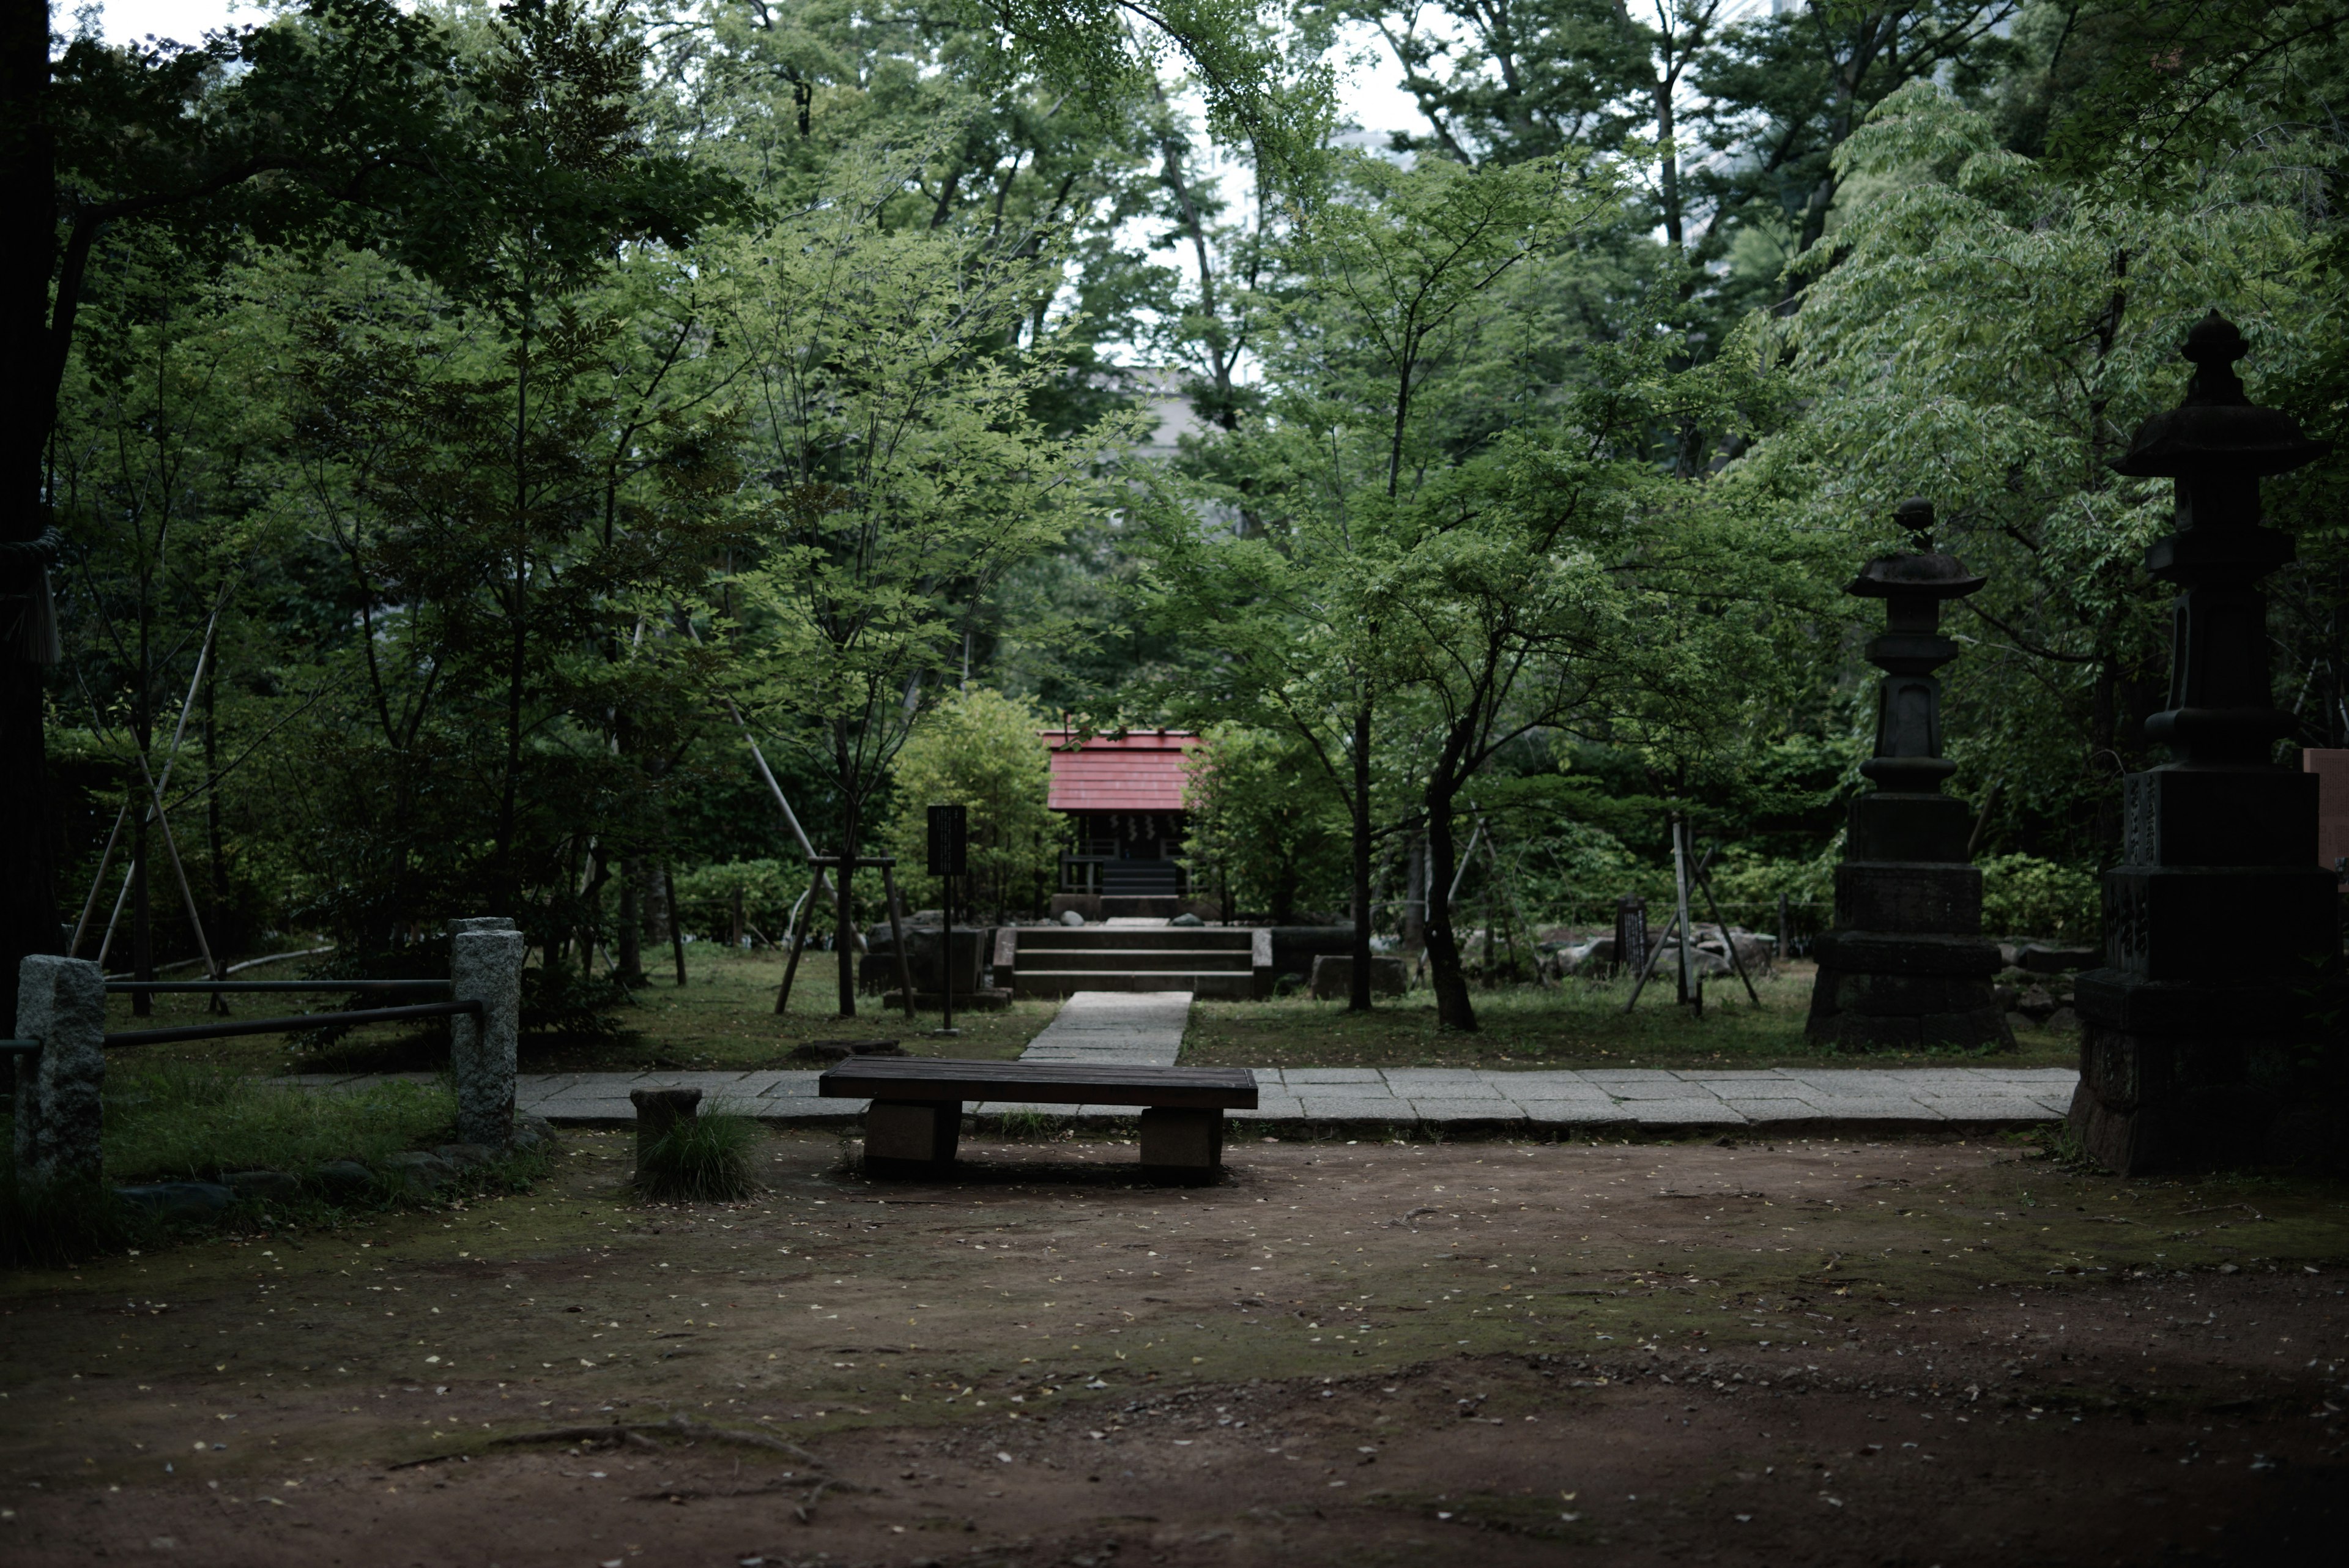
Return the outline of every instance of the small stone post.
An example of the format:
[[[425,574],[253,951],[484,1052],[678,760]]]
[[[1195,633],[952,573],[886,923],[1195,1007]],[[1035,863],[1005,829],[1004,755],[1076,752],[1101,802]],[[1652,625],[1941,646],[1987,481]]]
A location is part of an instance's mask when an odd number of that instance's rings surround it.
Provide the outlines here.
[[[94,962],[36,953],[20,963],[16,1036],[43,1044],[38,1057],[18,1057],[16,1064],[14,1153],[19,1179],[36,1185],[57,1180],[94,1183],[101,1179],[102,1091],[104,1076],[105,995],[103,973]]]
[[[509,918],[487,917],[451,920],[451,995],[453,1001],[480,1002],[479,1015],[460,1014],[451,1020],[451,1066],[458,1095],[458,1140],[502,1149],[512,1144],[515,1106],[522,974],[526,941]]]
[[[2075,1004],[2084,1026],[2072,1127],[2094,1158],[2123,1176],[2238,1163],[2339,1160],[2344,1152],[2339,1116],[2349,1091],[2340,1039],[2342,994],[2338,873],[2318,862],[2318,775],[2278,765],[2276,747],[2296,726],[2274,701],[2262,578],[2295,556],[2292,537],[2261,524],[2260,478],[2303,467],[2329,451],[2281,411],[2252,405],[2232,366],[2248,352],[2240,330],[2214,312],[2190,329],[2180,353],[2196,367],[2181,406],[2144,421],[2115,470],[2126,475],[2174,479],[2178,531],[2148,546],[2147,572],[2176,586],[2169,707],[2145,721],[2146,738],[2170,746],[2170,763],[2123,778],[2123,863],[2103,874],[2105,966],[2078,976]]]
[[[1887,601],[1886,630],[1869,641],[1865,654],[1882,674],[1874,754],[1859,770],[1875,786],[1850,803],[1845,861],[1837,867],[1834,925],[1814,946],[1818,964],[1806,1033],[1815,1042],[1850,1050],[1941,1046],[2013,1048],[2014,1043],[1992,987],[2000,952],[1981,938],[1982,876],[1967,851],[1972,813],[1964,802],[1939,792],[1957,765],[1942,757],[1938,670],[1959,655],[1959,645],[1939,632],[1941,603],[1977,592],[1986,581],[1932,545],[1933,508],[1920,498],[1899,505],[1895,520],[1911,534],[1914,549],[1871,560],[1846,592]]]
[[[1641,897],[1627,895],[1619,898],[1617,904],[1614,937],[1614,960],[1617,972],[1635,978],[1644,971],[1647,958],[1648,936],[1645,901]]]
[[[680,1123],[698,1121],[698,1106],[704,1094],[700,1088],[640,1088],[630,1091],[630,1099],[636,1111],[636,1172],[640,1179],[647,1150],[657,1140]]]

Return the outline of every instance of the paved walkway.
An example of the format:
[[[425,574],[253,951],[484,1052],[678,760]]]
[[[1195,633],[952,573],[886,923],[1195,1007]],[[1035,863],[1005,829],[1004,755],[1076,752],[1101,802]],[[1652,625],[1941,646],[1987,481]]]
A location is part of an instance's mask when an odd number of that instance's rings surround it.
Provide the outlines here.
[[[1505,1071],[1481,1068],[1257,1068],[1258,1109],[1229,1113],[1235,1120],[1336,1131],[1400,1127],[1485,1133],[1667,1132],[1745,1127],[1784,1132],[1864,1132],[1938,1127],[2027,1126],[2058,1120],[2066,1113],[2077,1079],[2072,1069],[1985,1066],[1913,1068],[1807,1067],[1750,1071],[1619,1069]],[[776,1125],[845,1126],[862,1117],[866,1101],[817,1097],[817,1070],[523,1075],[518,1082],[518,1108],[565,1126],[631,1126],[631,1088],[702,1087],[706,1107],[731,1109]],[[1174,1064],[1192,999],[1189,992],[1080,992],[1024,1051],[1022,1060],[1148,1065]],[[977,1116],[1030,1110],[1098,1125],[1133,1118],[1134,1107],[983,1103],[968,1107]],[[294,1080],[316,1087],[348,1087],[383,1081],[380,1076],[313,1075]]]
[[[1074,992],[1064,1001],[1053,1022],[1034,1038],[1021,1054],[1024,1061],[1173,1066],[1177,1061],[1193,997],[1189,992],[1126,992],[1097,991]]]

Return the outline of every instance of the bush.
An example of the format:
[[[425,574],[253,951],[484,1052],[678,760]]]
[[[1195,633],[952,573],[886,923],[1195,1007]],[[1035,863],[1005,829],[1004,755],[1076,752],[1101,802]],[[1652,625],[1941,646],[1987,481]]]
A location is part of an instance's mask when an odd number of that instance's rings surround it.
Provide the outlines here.
[[[967,805],[970,898],[978,911],[1009,912],[1032,909],[1054,867],[1061,826],[1050,810],[1050,753],[1041,732],[1045,721],[1030,703],[979,687],[949,693],[916,724],[892,767],[895,809],[887,828],[888,846],[898,860],[899,887],[921,907],[937,907],[944,896],[941,881],[926,875],[926,813],[930,804]]]
[[[662,1201],[730,1201],[749,1196],[761,1189],[751,1171],[750,1154],[760,1132],[756,1122],[746,1116],[721,1112],[681,1118],[642,1148],[633,1186],[640,1196]]]
[[[679,923],[703,939],[726,944],[733,941],[738,917],[746,934],[772,945],[782,942],[794,902],[808,890],[808,874],[802,866],[787,869],[780,859],[757,859],[714,864],[682,872],[676,877]]]
[[[2028,937],[2071,944],[2092,944],[2100,940],[2100,882],[2095,872],[2016,853],[1983,862],[1983,929],[1986,935]]]
[[[274,1085],[217,1067],[188,1063],[160,1063],[144,1068],[109,1073],[105,1099],[104,1161],[110,1181],[214,1179],[223,1173],[250,1169],[276,1169],[306,1180],[321,1163],[348,1158],[374,1166],[392,1153],[454,1137],[455,1096],[448,1086],[395,1081],[358,1090],[323,1093]]]

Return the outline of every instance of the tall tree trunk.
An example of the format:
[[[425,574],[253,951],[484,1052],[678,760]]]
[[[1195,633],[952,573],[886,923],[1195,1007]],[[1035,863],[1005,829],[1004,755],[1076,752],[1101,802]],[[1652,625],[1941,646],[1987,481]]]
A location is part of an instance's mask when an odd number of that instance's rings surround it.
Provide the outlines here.
[[[154,979],[148,849],[149,829],[144,815],[140,815],[133,846],[131,915],[132,978],[146,982]],[[151,997],[143,992],[133,994],[131,1010],[136,1017],[151,1016]]]
[[[1458,861],[1453,818],[1453,791],[1449,784],[1432,782],[1427,794],[1428,882],[1426,950],[1440,1028],[1473,1033],[1478,1025],[1463,970],[1462,958],[1453,924],[1450,889]],[[1448,780],[1448,771],[1439,770],[1433,780]]]
[[[1354,722],[1352,800],[1352,896],[1354,926],[1349,1012],[1369,1012],[1371,1007],[1371,817],[1370,752],[1371,741],[1372,706],[1366,699],[1358,708]]]
[[[1424,832],[1412,835],[1406,863],[1406,885],[1402,928],[1402,945],[1405,950],[1416,953],[1423,950],[1426,940],[1427,912],[1425,890],[1428,879],[1428,852]]]
[[[641,856],[632,855],[623,857],[616,942],[617,965],[622,982],[632,987],[645,984],[641,946],[645,922],[642,895],[645,879],[645,862]]]
[[[45,500],[43,457],[54,420],[57,344],[49,329],[51,275],[56,255],[54,141],[44,118],[49,75],[50,8],[36,0],[5,0],[0,10],[0,209],[21,214],[16,239],[0,245],[0,362],[11,369],[0,380],[0,1023],[14,1027],[17,971],[24,955],[62,951],[56,904],[53,807],[45,758],[44,659],[26,623],[44,586],[42,541],[50,521]]]

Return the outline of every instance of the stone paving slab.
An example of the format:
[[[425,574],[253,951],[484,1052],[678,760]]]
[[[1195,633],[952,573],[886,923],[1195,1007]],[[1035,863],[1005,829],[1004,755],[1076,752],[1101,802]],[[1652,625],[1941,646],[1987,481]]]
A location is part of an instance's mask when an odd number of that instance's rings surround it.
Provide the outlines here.
[[[1885,1067],[1857,1064],[1769,1069],[1565,1069],[1298,1067],[1257,1069],[1259,1107],[1232,1114],[1235,1120],[1336,1130],[1402,1127],[1468,1132],[1615,1128],[1645,1132],[1734,1127],[1858,1133],[1937,1126],[2032,1126],[2064,1117],[2078,1081],[2071,1069],[1984,1066]],[[517,1084],[518,1107],[571,1126],[627,1126],[635,1121],[629,1089],[652,1086],[700,1087],[708,1106],[739,1110],[774,1124],[842,1126],[861,1119],[866,1101],[818,1097],[818,1070],[525,1074]],[[1022,1060],[1150,1065],[1176,1064],[1192,993],[1078,992],[1065,1000],[1053,1022],[1030,1043]],[[1137,1107],[986,1102],[968,1107],[979,1116],[1032,1113],[1087,1124],[1131,1124]],[[281,1081],[315,1089],[347,1089],[394,1081],[431,1082],[437,1075],[295,1075]]]
[[[1614,1127],[1648,1131],[1740,1127],[1857,1132],[1941,1126],[2030,1126],[2061,1119],[2077,1079],[2068,1069],[1813,1069],[1692,1074],[1458,1069],[1268,1068],[1257,1070],[1259,1107],[1232,1114],[1236,1120],[1342,1129],[1402,1127],[1485,1131]],[[859,1119],[865,1102],[817,1098],[815,1071],[777,1071],[737,1074],[566,1074],[524,1076],[518,1085],[520,1107],[571,1125],[628,1125],[634,1118],[626,1090],[658,1084],[705,1087],[709,1104],[728,1104],[772,1123],[840,1125]],[[1031,1112],[1085,1124],[1130,1122],[1134,1107],[988,1103],[970,1106],[978,1115]],[[316,1075],[298,1081],[319,1089],[380,1082],[383,1077]],[[1123,1051],[1092,1059],[1132,1060]]]

